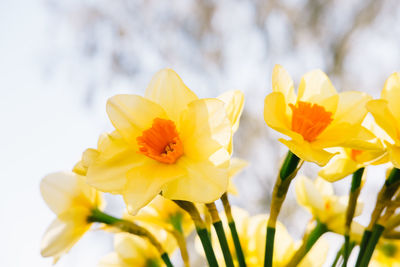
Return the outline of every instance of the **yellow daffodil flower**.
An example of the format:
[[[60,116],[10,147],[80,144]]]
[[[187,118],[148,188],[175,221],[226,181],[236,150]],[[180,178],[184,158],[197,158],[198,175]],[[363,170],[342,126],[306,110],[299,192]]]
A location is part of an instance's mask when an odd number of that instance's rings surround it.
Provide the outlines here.
[[[226,106],[223,101],[216,99],[200,99],[186,86],[175,72],[169,69],[163,69],[154,76],[147,89],[144,97],[136,95],[117,95],[107,101],[107,113],[116,131],[101,137],[99,141],[97,150],[90,150],[85,152],[81,162],[75,167],[74,171],[86,173],[88,183],[101,191],[122,194],[127,205],[130,213],[134,214],[152,200],[160,191],[165,198],[203,203],[215,202],[227,189],[228,183],[228,171],[230,156],[228,150],[232,135],[232,124],[226,114]]]
[[[372,97],[362,92],[350,91],[338,94],[326,74],[319,70],[311,71],[303,76],[300,83],[297,97],[294,91],[293,81],[287,72],[279,65],[275,65],[272,76],[272,86],[273,92],[265,97],[264,112],[264,119],[268,126],[290,137],[292,140],[278,139],[284,144],[295,154],[304,160],[314,162],[321,166],[326,165],[334,154],[325,150],[325,148],[342,146],[357,149],[367,149],[375,146],[365,141],[375,138],[360,125],[367,113],[365,105]]]
[[[246,211],[236,207],[232,207],[233,216],[234,216],[240,241],[246,261],[247,267],[256,267],[263,266],[265,247],[265,243],[266,227],[268,219],[268,215],[262,215],[250,216]],[[282,223],[277,222],[276,233],[276,240],[280,241],[275,243],[273,267],[283,267],[287,264],[299,245],[295,243]],[[328,250],[327,245],[322,238],[310,251],[299,265],[301,267],[317,267],[322,266],[325,260]],[[224,214],[221,215],[229,247],[235,261],[236,261],[236,255],[233,241],[229,232],[227,223]],[[222,252],[217,243],[217,237],[214,229],[212,232],[213,247],[216,252],[217,259],[222,266],[224,261]],[[197,241],[196,247],[200,253],[202,253],[201,249]]]
[[[383,89],[381,93],[381,99],[377,100],[372,100],[367,103],[367,108],[370,113],[374,116],[376,123],[386,131],[387,135],[391,138],[390,142],[385,141],[391,161],[396,168],[400,168],[400,73],[397,72],[392,74],[386,81]]]
[[[348,201],[348,196],[336,196],[334,193],[332,184],[319,177],[314,182],[305,176],[299,176],[297,179],[295,189],[298,203],[310,211],[314,218],[320,222],[326,225],[329,230],[340,234],[344,234],[344,229],[346,213]],[[353,221],[351,228],[351,234],[352,240],[360,241],[364,228],[360,225]],[[357,203],[355,214],[355,217],[361,214],[363,208],[361,203]]]
[[[126,233],[120,233],[115,235],[114,240],[114,247],[115,251],[110,253],[102,258],[98,267],[157,267],[165,266],[162,262],[160,255],[156,248],[147,240],[143,238],[133,235]],[[161,241],[163,236],[157,236],[157,237]]]
[[[385,163],[389,160],[386,148],[383,144],[383,141],[389,138],[378,125],[377,126],[369,115],[364,121],[366,128],[377,137],[373,141],[376,145],[376,149],[370,150],[360,150],[348,148],[336,148],[339,154],[334,156],[330,162],[319,171],[318,175],[328,181],[333,182],[341,179],[353,173],[360,168],[370,165],[377,165]]]
[[[89,229],[91,225],[88,221],[88,217],[93,209],[100,208],[104,205],[100,193],[93,188],[86,184],[84,177],[71,172],[57,172],[49,175],[43,178],[40,185],[41,194],[46,203],[49,207],[57,216],[48,228],[42,240],[41,249],[42,256],[47,257],[53,257],[56,262],[61,256],[69,251],[72,247],[84,234]]]
[[[398,240],[394,240],[382,239],[376,247],[370,263],[368,266],[375,267],[400,267],[400,241]]]

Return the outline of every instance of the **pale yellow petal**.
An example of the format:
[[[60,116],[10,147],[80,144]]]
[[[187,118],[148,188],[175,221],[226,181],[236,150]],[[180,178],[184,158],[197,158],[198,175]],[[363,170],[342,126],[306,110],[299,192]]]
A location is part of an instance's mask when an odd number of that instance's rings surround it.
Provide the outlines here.
[[[98,265],[98,267],[130,267],[133,266],[129,263],[123,261],[116,252],[111,252],[103,257],[100,261]],[[140,265],[137,267],[145,267]]]
[[[396,119],[393,115],[389,108],[388,103],[386,100],[372,100],[368,102],[366,108],[367,106],[368,111],[372,114],[377,124],[396,142],[400,142],[400,140],[399,127],[396,127],[397,123]]]
[[[386,81],[383,89],[381,95],[382,99],[384,99],[389,102],[388,103],[389,108],[391,112],[400,124],[400,73],[396,72],[391,75]]]
[[[162,190],[163,196],[170,199],[183,200],[200,203],[208,203],[213,202],[220,198],[222,194],[226,192],[228,185],[228,173],[227,169],[215,167],[213,164],[205,162],[194,162],[188,159],[184,159],[184,161],[178,163],[187,170],[187,176],[179,178],[165,185]]]
[[[323,205],[324,202],[323,197],[315,186],[313,182],[311,180],[304,176],[298,176],[296,182],[295,187],[296,195],[298,203],[304,206],[305,207],[318,210],[322,210],[324,208]]]
[[[187,177],[187,171],[178,164],[168,164],[160,163],[151,159],[147,159],[143,165],[131,169],[127,174],[127,183],[123,195],[127,207],[130,214],[135,215],[140,209],[146,205],[160,193],[162,187],[172,181],[183,177]],[[181,161],[182,157],[178,160]]]
[[[226,92],[219,96],[217,98],[224,102],[225,106],[226,113],[232,125],[232,132],[236,132],[239,126],[240,117],[242,113],[244,105],[244,95],[241,91],[237,90],[232,90],[234,91],[230,91]]]
[[[91,164],[89,165],[86,177],[89,184],[102,191],[114,193],[121,193],[124,189],[126,182],[126,175],[129,170],[137,166],[142,165],[144,160],[146,160],[145,156],[137,152],[135,148],[129,145],[118,133],[115,132],[106,136],[109,138],[103,138],[98,149],[100,153],[96,158],[92,160]]]
[[[98,150],[89,148],[84,151],[82,155],[82,159],[74,166],[73,171],[74,172],[80,175],[85,176],[86,176],[88,167],[98,156],[99,155],[99,151]]]
[[[322,267],[326,261],[327,256],[329,251],[329,245],[327,241],[323,238],[320,238],[303,259],[299,264],[298,267]]]
[[[322,149],[312,147],[312,145],[305,141],[301,142],[290,141],[283,139],[279,139],[279,141],[288,147],[290,151],[300,158],[306,161],[314,162],[320,166],[323,166],[327,164],[331,158],[335,155],[334,153],[330,153]]]
[[[282,66],[277,64],[274,68],[272,74],[272,84],[273,92],[279,92],[283,94],[287,104],[296,102],[296,96],[294,90],[294,86],[293,81],[289,74]]]
[[[171,69],[163,69],[154,75],[149,85],[146,90],[145,95],[146,98],[151,100],[163,107],[169,117],[174,121],[178,121],[180,117],[181,112],[186,109],[188,104],[193,101],[198,99],[196,95],[186,86],[178,75]]]
[[[332,84],[330,80],[326,74],[320,70],[315,70],[307,73],[302,77],[299,87],[297,101],[302,101],[314,103],[320,104],[324,100],[337,94],[336,90]]]
[[[316,188],[320,193],[321,195],[325,196],[329,196],[334,195],[334,190],[332,184],[332,183],[326,181],[320,177],[317,177],[314,182],[314,184]]]
[[[303,137],[299,134],[291,130],[291,119],[286,113],[286,108],[285,99],[283,94],[279,92],[274,92],[266,96],[264,103],[264,119],[267,125],[275,130],[284,134],[290,137],[295,140],[303,140]]]
[[[360,167],[361,167],[359,164],[352,160],[348,158],[342,158],[338,157],[340,158],[333,158],[331,162],[330,162],[318,172],[318,175],[326,180],[330,182],[334,182],[346,177],[347,176],[353,173]]]
[[[151,127],[155,118],[162,118],[166,119],[167,117],[165,112],[161,106],[143,97],[136,95],[124,95],[116,95],[110,98],[107,102],[106,111],[113,125],[120,134],[122,135],[126,142],[136,145],[136,138],[141,135],[143,131]]]
[[[390,159],[393,164],[396,168],[400,168],[400,146],[392,145],[387,142],[386,143]]]
[[[354,91],[348,91],[339,94],[339,101],[336,113],[334,115],[334,120],[338,122],[346,122],[354,124],[361,124],[367,114],[366,103],[372,99],[372,97],[365,93]]]
[[[57,258],[68,252],[72,247],[83,235],[90,228],[90,224],[87,223],[88,210],[83,208],[74,208],[66,212],[59,215],[58,218],[53,221],[46,231],[43,237],[41,245],[41,255],[44,257],[55,257]]]
[[[222,148],[227,148],[232,136],[231,124],[225,113],[224,103],[220,100],[216,99],[202,99],[194,101],[188,105],[188,109],[183,112],[178,126],[180,137],[184,147],[184,154],[188,157],[195,160],[208,160],[210,156]],[[228,160],[229,158],[224,159]]]
[[[89,207],[93,207],[96,195],[94,189],[85,183],[85,178],[74,173],[70,172],[58,172],[50,174],[43,178],[40,184],[40,188],[42,196],[48,206],[54,213],[59,214],[75,206]]]

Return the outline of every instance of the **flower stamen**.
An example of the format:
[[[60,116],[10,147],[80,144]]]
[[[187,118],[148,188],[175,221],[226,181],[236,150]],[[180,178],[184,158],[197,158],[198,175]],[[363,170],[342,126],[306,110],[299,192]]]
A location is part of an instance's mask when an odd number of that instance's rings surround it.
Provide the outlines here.
[[[137,142],[139,146],[139,150],[138,152],[148,157],[158,161],[162,163],[171,164],[175,163],[183,154],[183,145],[180,139],[175,125],[173,121],[165,119],[157,118],[153,121],[152,127],[142,132],[142,136],[137,137]]]
[[[301,134],[306,141],[310,142],[314,141],[317,137],[333,120],[331,112],[326,111],[324,107],[314,103],[304,102],[300,101],[296,104],[298,105],[288,104],[292,110],[292,130],[297,133]]]

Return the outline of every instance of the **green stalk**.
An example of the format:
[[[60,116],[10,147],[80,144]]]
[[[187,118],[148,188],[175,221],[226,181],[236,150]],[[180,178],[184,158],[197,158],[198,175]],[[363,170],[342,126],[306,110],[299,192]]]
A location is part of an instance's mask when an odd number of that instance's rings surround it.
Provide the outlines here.
[[[365,168],[360,168],[354,172],[352,178],[351,186],[349,196],[348,204],[346,213],[345,232],[344,237],[345,239],[343,255],[344,261],[343,266],[347,266],[348,259],[350,255],[349,248],[350,250],[350,239],[351,225],[355,212],[358,198],[361,190],[360,186],[361,184],[362,178]]]
[[[328,231],[328,230],[327,226],[323,223],[317,221],[317,224],[313,230],[311,231],[306,240],[302,245],[295,253],[289,262],[287,266],[288,267],[294,267],[298,265],[304,257],[309,251],[321,236]]]
[[[211,216],[214,228],[217,234],[221,249],[222,250],[226,266],[229,267],[234,267],[232,256],[228,245],[223,226],[218,213],[215,203],[207,203],[206,206]]]
[[[369,242],[367,246],[363,257],[360,264],[360,267],[367,267],[369,263],[376,246],[385,228],[385,227],[379,224],[376,224],[373,228],[372,234]]]
[[[299,157],[298,157],[289,150],[281,168],[279,174],[279,176],[276,180],[272,194],[272,197],[270,211],[270,215],[268,220],[267,229],[266,242],[264,262],[264,267],[272,267],[273,259],[274,243],[276,222],[281,208],[286,196],[291,181],[295,176],[302,163]]]
[[[130,221],[122,219],[117,218],[103,212],[96,208],[92,210],[92,213],[87,217],[88,222],[94,222],[103,223],[120,229],[121,231],[130,233],[142,237],[147,238],[150,243],[158,250],[160,254],[162,259],[167,267],[173,267],[168,255],[164,250],[161,245],[153,235],[146,229],[141,227]]]
[[[368,230],[364,230],[364,231],[360,245],[360,249],[355,266],[355,267],[359,267],[363,256],[368,244],[372,234],[372,231]]]
[[[239,267],[246,267],[246,264],[244,254],[241,245],[239,237],[237,231],[235,222],[233,216],[232,217],[231,205],[230,205],[227,193],[224,193],[221,198],[225,212],[233,241],[234,243],[237,259],[239,263]]]
[[[193,203],[188,201],[178,200],[174,200],[175,203],[189,214],[195,225],[196,231],[199,237],[203,247],[206,257],[207,260],[210,267],[218,267],[217,259],[213,250],[208,231],[206,228],[205,224],[200,215],[197,209]]]

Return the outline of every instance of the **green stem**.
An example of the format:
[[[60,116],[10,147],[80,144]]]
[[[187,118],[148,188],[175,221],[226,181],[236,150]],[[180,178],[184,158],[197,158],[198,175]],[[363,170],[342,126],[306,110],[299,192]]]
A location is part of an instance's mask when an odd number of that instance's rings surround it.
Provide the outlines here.
[[[346,267],[347,265],[348,259],[350,255],[350,251],[349,253],[350,247],[350,239],[349,235],[346,234],[344,237],[345,237],[344,249],[343,252],[343,260],[344,258],[343,266]]]
[[[385,182],[385,185],[388,186],[389,186],[396,182],[400,181],[400,169],[394,167],[390,173],[388,177]]]
[[[216,231],[220,244],[221,249],[223,253],[224,259],[227,267],[234,267],[233,261],[227,241],[223,227],[222,222],[220,221],[213,223],[213,225]]]
[[[295,253],[288,264],[287,267],[294,267],[298,265],[304,257],[309,251],[321,236],[328,231],[328,230],[327,226],[323,223],[317,221],[317,224],[313,230],[311,231],[306,240],[302,245]]]
[[[130,221],[114,217],[110,215],[103,212],[96,208],[92,210],[92,213],[88,216],[87,220],[92,223],[94,222],[103,223],[120,229],[121,231],[130,233],[142,237],[147,238],[150,243],[158,250],[160,254],[162,259],[167,267],[173,267],[168,255],[163,249],[161,245],[151,233],[146,229],[141,227]]]
[[[246,264],[244,255],[240,241],[237,231],[235,222],[233,216],[232,217],[231,205],[230,205],[227,193],[224,193],[221,198],[225,212],[233,241],[234,243],[237,259],[239,263],[239,267],[246,267]]]
[[[205,252],[208,263],[210,267],[218,267],[218,265],[212,246],[211,242],[209,238],[208,232],[206,228],[197,228],[196,226],[196,230],[199,237],[201,241],[203,248]]]
[[[385,227],[379,224],[375,224],[377,225],[374,225],[371,237],[366,248],[365,252],[360,264],[360,267],[367,267],[369,263],[376,246],[385,228]]]
[[[266,242],[264,262],[264,267],[272,267],[273,260],[274,242],[276,222],[281,208],[284,201],[291,182],[297,173],[302,163],[299,157],[298,157],[289,150],[281,168],[279,174],[279,176],[276,180],[272,194],[272,197],[270,209],[270,215],[268,220],[267,229]]]
[[[331,267],[336,267],[337,263],[338,263],[340,258],[344,251],[344,248],[345,244],[343,244],[341,248],[338,251],[332,264]]]
[[[275,233],[276,229],[271,227],[267,227],[266,240],[265,256],[264,263],[264,267],[272,267],[273,261],[273,253],[274,245]]]
[[[364,254],[369,241],[371,237],[372,231],[368,230],[365,230],[363,234],[362,239],[360,245],[360,249],[355,266],[358,267],[359,267]]]

